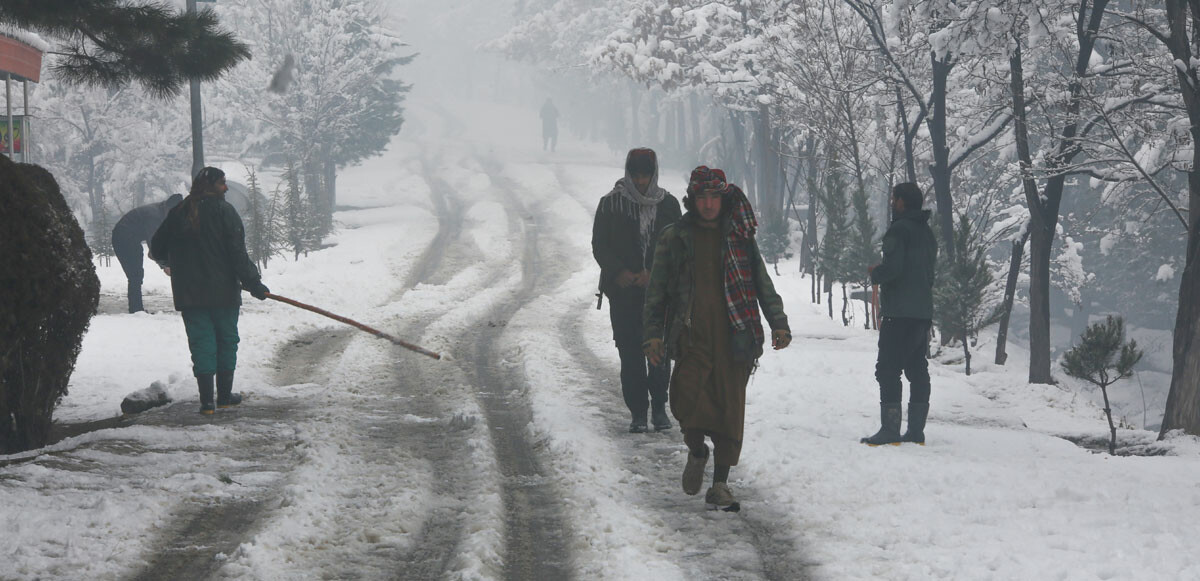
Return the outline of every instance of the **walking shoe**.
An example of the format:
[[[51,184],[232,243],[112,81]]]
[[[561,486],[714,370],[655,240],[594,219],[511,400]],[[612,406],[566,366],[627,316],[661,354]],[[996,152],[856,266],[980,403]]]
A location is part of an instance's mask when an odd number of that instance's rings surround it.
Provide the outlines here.
[[[207,415],[213,414],[215,410],[214,399],[214,375],[210,374],[196,376],[199,392],[199,397],[201,405],[199,413]]]
[[[881,403],[881,427],[876,434],[861,439],[860,442],[871,446],[887,445],[899,445],[901,441],[901,435],[899,431],[901,420],[900,402],[893,403]]]
[[[666,409],[659,409],[652,412],[651,417],[651,422],[655,431],[662,431],[672,429],[672,424],[665,410]]]
[[[698,494],[703,484],[705,467],[710,454],[705,446],[705,454],[701,457],[696,457],[690,450],[687,455],[687,462],[682,477],[682,488],[686,495],[694,495]]]
[[[705,497],[706,507],[709,510],[721,510],[727,512],[736,512],[740,511],[740,505],[735,499],[726,482],[715,482],[708,490]]]
[[[644,417],[640,419],[635,418],[631,422],[629,428],[629,433],[644,433],[649,431],[646,419]]]
[[[234,370],[224,370],[218,372],[216,376],[216,389],[217,393],[216,402],[217,407],[222,408],[228,408],[239,405],[242,401],[242,395],[239,393],[232,393],[234,374]]]

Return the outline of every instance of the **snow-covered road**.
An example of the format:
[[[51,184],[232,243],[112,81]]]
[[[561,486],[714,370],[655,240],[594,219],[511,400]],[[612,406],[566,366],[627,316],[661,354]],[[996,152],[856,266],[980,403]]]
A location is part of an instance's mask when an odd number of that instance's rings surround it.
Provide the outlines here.
[[[350,169],[340,179],[339,229],[330,247],[301,258],[272,261],[264,276],[271,290],[348,316],[447,355],[437,362],[284,304],[249,300],[243,310],[238,386],[251,396],[241,409],[199,417],[181,322],[170,308],[168,280],[148,272],[147,301],[156,314],[121,314],[124,279],[116,263],[99,266],[104,295],[57,419],[100,429],[67,438],[31,460],[0,458],[0,579],[389,579],[1200,579],[1190,549],[1200,505],[1200,444],[1192,437],[1154,444],[1152,434],[1122,429],[1122,440],[1167,456],[1106,456],[1066,441],[1105,434],[1106,426],[1091,399],[1058,388],[1025,385],[1019,351],[1007,368],[983,364],[969,379],[952,363],[936,364],[928,446],[866,448],[856,440],[877,428],[873,332],[828,320],[793,263],[781,263],[777,279],[797,338],[790,350],[767,353],[749,388],[745,452],[730,481],[744,508],[741,514],[710,513],[677,489],[685,454],[678,432],[628,435],[607,314],[595,309],[596,268],[589,247],[593,207],[620,174],[621,153],[569,142],[553,157],[537,150],[535,111],[444,100],[412,107],[413,123],[382,157]],[[112,420],[122,395],[162,380],[178,403],[125,420]],[[661,183],[681,195],[683,168],[666,168]]]

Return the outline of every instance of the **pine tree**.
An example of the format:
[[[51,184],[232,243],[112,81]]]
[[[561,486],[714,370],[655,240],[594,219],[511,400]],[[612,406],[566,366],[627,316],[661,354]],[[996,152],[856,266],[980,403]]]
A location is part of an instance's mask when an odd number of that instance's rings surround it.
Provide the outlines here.
[[[307,253],[306,241],[308,237],[308,224],[306,206],[295,160],[289,159],[287,163],[285,175],[286,189],[285,219],[284,224],[288,244],[294,255],[294,260],[298,260],[301,253]]]
[[[999,310],[989,305],[989,293],[994,277],[986,261],[986,245],[965,214],[960,214],[954,234],[953,251],[940,253],[934,288],[934,320],[941,332],[942,336],[962,341],[967,375],[971,375],[971,364],[970,339],[983,328],[997,321],[1000,314]]]
[[[764,220],[764,228],[759,234],[759,244],[763,257],[774,266],[776,275],[778,275],[778,261],[791,258],[793,254],[790,249],[790,224],[785,214],[779,213]]]
[[[115,255],[115,251],[112,245],[112,234],[113,222],[109,219],[108,212],[102,209],[95,218],[92,225],[92,240],[89,246],[93,254],[101,259],[107,267],[111,263],[111,258]]]
[[[118,88],[133,80],[139,82],[152,94],[162,97],[176,95],[189,79],[213,80],[250,56],[249,48],[220,27],[212,9],[202,9],[194,13],[181,12],[160,2],[119,0],[7,0],[0,3],[0,22],[40,32],[59,40],[56,50],[60,58],[51,66],[57,76],[70,83]]]
[[[879,251],[876,245],[876,226],[874,220],[870,214],[867,195],[864,189],[856,188],[851,197],[851,204],[854,211],[853,227],[849,233],[848,256],[846,272],[853,282],[858,283],[864,291],[864,328],[870,328],[872,320],[868,290],[871,286],[867,268],[879,262]]]
[[[270,258],[279,251],[279,230],[276,210],[277,206],[275,197],[268,201],[262,193],[257,174],[253,168],[247,166],[249,203],[247,211],[246,237],[247,249],[251,259],[262,268],[266,268]]]
[[[847,265],[848,245],[851,227],[848,214],[845,187],[838,173],[831,170],[825,181],[822,202],[825,208],[826,227],[818,256],[818,265],[826,280],[825,287],[829,301],[829,317],[833,319],[832,294],[832,284],[836,281],[842,283],[845,296],[845,283],[848,278]],[[843,323],[848,325],[845,303],[844,299],[843,306]]]
[[[1062,368],[1069,376],[1084,380],[1097,386],[1101,389],[1110,430],[1109,453],[1115,455],[1116,431],[1107,390],[1109,386],[1122,379],[1130,377],[1133,369],[1143,356],[1143,351],[1138,348],[1135,340],[1125,341],[1125,328],[1123,318],[1109,315],[1104,322],[1099,322],[1089,326],[1082,335],[1080,343],[1064,354],[1061,364]]]

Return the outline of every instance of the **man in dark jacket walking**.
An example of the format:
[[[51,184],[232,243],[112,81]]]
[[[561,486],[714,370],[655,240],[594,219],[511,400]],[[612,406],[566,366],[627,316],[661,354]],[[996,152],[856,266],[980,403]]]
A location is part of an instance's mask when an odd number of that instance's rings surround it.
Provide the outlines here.
[[[876,377],[880,387],[881,428],[877,433],[860,441],[873,446],[887,444],[897,445],[903,441],[924,444],[924,428],[929,408],[930,382],[926,357],[933,309],[932,291],[938,248],[934,234],[928,223],[932,212],[922,209],[922,192],[915,183],[902,183],[894,186],[892,199],[893,221],[883,238],[883,261],[869,270],[872,283],[880,285],[880,308],[882,319],[879,329],[879,349],[876,370]],[[907,431],[901,436],[902,371],[910,382],[909,418]]]
[[[134,313],[143,310],[142,285],[144,276],[142,243],[148,243],[155,232],[163,222],[169,210],[179,204],[184,197],[180,194],[174,194],[162,202],[140,206],[129,211],[119,219],[112,231],[112,247],[128,280],[128,311]]]
[[[662,233],[658,243],[645,304],[644,350],[652,365],[671,357],[677,362],[670,389],[671,408],[682,429],[689,452],[681,481],[685,494],[694,495],[700,491],[709,454],[706,438],[713,440],[713,483],[705,496],[706,508],[736,511],[740,508],[727,484],[730,468],[738,463],[742,447],[747,383],[765,343],[762,319],[769,324],[773,349],[784,349],[790,344],[791,334],[781,297],[776,291],[755,239],[757,223],[746,195],[736,185],[728,184],[723,171],[702,166],[693,169],[684,203],[689,213]]]
[[[169,264],[175,308],[183,317],[201,402],[200,413],[213,414],[215,407],[229,407],[239,405],[243,397],[232,392],[239,336],[237,327],[243,287],[259,300],[264,300],[269,289],[262,283],[260,273],[249,257],[245,245],[244,227],[237,212],[223,197],[228,188],[223,171],[207,166],[196,175],[188,197],[171,211],[151,240],[151,258]],[[216,383],[216,400],[214,406],[214,376]]]
[[[558,126],[557,122],[559,115],[559,111],[550,98],[547,98],[540,110],[540,116],[542,121],[543,133],[543,149],[553,152],[556,150],[558,135]]]
[[[594,221],[592,242],[593,254],[601,269],[600,290],[608,298],[613,335],[620,356],[622,393],[632,418],[629,430],[634,433],[647,432],[647,407],[652,408],[651,423],[656,431],[670,429],[671,423],[666,412],[668,382],[670,374],[669,363],[664,361],[659,365],[648,365],[642,350],[642,314],[658,233],[681,217],[678,199],[657,185],[658,169],[655,151],[640,147],[627,154],[625,177],[617,181],[612,191],[600,199]]]

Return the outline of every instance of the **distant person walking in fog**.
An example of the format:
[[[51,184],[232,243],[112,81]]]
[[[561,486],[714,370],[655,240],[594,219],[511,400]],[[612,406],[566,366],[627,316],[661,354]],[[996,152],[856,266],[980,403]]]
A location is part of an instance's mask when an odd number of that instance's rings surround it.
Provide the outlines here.
[[[148,243],[155,232],[163,222],[169,210],[179,204],[184,197],[180,194],[174,194],[163,201],[134,208],[122,216],[117,222],[112,231],[112,247],[128,280],[127,295],[129,313],[143,311],[142,286],[144,277],[143,258],[143,243]]]
[[[738,463],[742,447],[747,382],[763,350],[764,336],[761,320],[764,316],[772,330],[771,343],[775,350],[785,349],[792,339],[781,297],[776,292],[755,239],[757,223],[746,195],[735,185],[728,183],[722,170],[699,166],[691,174],[684,204],[687,212],[679,222],[663,231],[656,249],[644,310],[644,351],[653,365],[674,358],[677,364],[670,385],[670,408],[681,426],[689,453],[681,481],[685,494],[694,495],[700,491],[709,454],[705,439],[712,439],[714,460],[713,483],[705,497],[709,510],[736,511],[740,508],[727,484],[730,468]]]
[[[540,116],[542,121],[543,143],[543,150],[555,151],[558,137],[558,129],[557,120],[559,116],[559,111],[550,98],[547,98],[540,111]]]
[[[241,403],[243,396],[232,392],[238,341],[238,321],[243,287],[259,300],[264,300],[269,291],[246,250],[243,224],[237,212],[224,198],[227,187],[224,173],[219,169],[207,166],[196,175],[188,197],[171,211],[151,240],[151,257],[169,265],[175,309],[182,314],[199,390],[202,414],[213,414],[215,407],[231,407]],[[217,396],[214,403],[214,377]]]
[[[932,212],[922,209],[922,192],[914,182],[894,185],[892,196],[893,220],[883,238],[883,261],[869,269],[871,282],[880,285],[880,308],[882,319],[879,327],[878,352],[876,375],[880,390],[881,428],[877,433],[860,441],[873,446],[904,442],[925,443],[924,430],[928,412],[931,387],[926,356],[933,309],[932,291],[938,248],[936,238],[928,223]],[[907,431],[901,436],[902,371],[910,382]]]
[[[601,269],[599,289],[608,298],[613,335],[620,357],[622,394],[631,415],[630,433],[648,432],[647,411],[651,412],[651,424],[657,432],[673,427],[666,412],[670,371],[667,360],[648,365],[642,349],[643,309],[658,233],[681,218],[679,200],[657,185],[658,167],[655,151],[639,147],[628,152],[625,167],[625,177],[617,181],[612,191],[601,198],[594,220],[592,242],[593,254]]]

